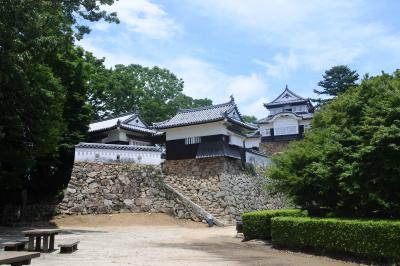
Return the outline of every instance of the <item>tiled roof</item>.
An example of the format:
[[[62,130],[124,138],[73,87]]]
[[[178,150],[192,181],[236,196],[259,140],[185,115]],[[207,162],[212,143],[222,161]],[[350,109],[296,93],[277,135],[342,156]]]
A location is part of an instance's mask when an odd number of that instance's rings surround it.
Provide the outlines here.
[[[263,105],[266,107],[270,107],[286,104],[304,103],[306,103],[310,100],[306,99],[297,99],[293,100],[286,100],[288,101],[266,103]]]
[[[108,144],[96,143],[82,143],[82,142],[77,145],[74,146],[77,148],[88,148],[105,149],[122,150],[126,150],[145,151],[161,151],[161,148],[153,146],[147,146],[127,145]]]
[[[236,124],[250,130],[256,130],[258,127],[255,125],[241,121],[237,119],[231,117],[227,117],[227,120],[232,123],[235,124]]]
[[[265,103],[264,106],[267,107],[271,107],[286,104],[305,103],[309,102],[309,99],[301,97],[289,89],[287,85],[286,84],[285,90],[276,98],[271,102],[269,103]]]
[[[269,122],[276,116],[284,114],[292,114],[300,118],[305,119],[312,119],[313,115],[313,113],[299,113],[291,112],[285,111],[287,112],[280,112],[273,115],[269,115],[268,117],[260,119],[261,120],[256,121],[257,124],[267,123]]]
[[[120,127],[121,128],[126,130],[139,132],[152,134],[153,135],[157,134],[158,133],[154,130],[149,128],[146,128],[138,126],[126,124],[121,124]]]
[[[240,150],[240,148],[236,146],[230,145],[227,143],[217,141],[219,142],[208,142],[200,143],[196,154],[196,158],[200,158],[221,157],[229,157],[239,159],[241,159]]]
[[[154,128],[162,129],[169,128],[192,125],[213,122],[220,121],[226,119],[233,123],[246,128],[253,130],[257,128],[250,124],[243,121],[235,103],[233,99],[231,101],[222,104],[209,106],[190,109],[180,109],[175,116],[168,120],[157,123],[154,124]],[[236,116],[231,115],[235,110]]]
[[[253,132],[245,135],[247,136],[245,137],[250,138],[257,138],[261,137],[261,134],[259,130]]]
[[[136,112],[125,114],[95,122],[90,124],[89,127],[89,133],[93,133],[98,132],[110,130],[114,129],[118,127],[130,131],[152,134],[152,135],[157,133],[158,132],[154,130],[147,127],[147,125],[141,126],[128,124],[129,122],[134,120],[135,118],[139,118],[139,115]]]
[[[136,115],[135,113],[128,113],[130,114],[125,114],[107,119],[102,120],[93,122],[89,126],[89,132],[92,132],[97,131],[103,129],[112,127],[116,125],[118,121],[118,119],[121,123]]]
[[[259,151],[252,149],[246,149],[246,152],[252,153],[256,155],[262,156],[267,158],[270,157],[266,154],[260,151]]]

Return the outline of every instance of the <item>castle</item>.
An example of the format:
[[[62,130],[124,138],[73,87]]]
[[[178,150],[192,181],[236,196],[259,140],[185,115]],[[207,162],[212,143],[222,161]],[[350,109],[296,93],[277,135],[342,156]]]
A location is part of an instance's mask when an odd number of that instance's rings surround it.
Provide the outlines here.
[[[269,155],[282,150],[288,142],[302,138],[304,131],[309,128],[314,109],[309,99],[302,98],[287,88],[273,102],[263,104],[269,111],[269,115],[253,124],[245,122],[232,96],[229,102],[200,108],[178,110],[176,115],[165,121],[150,125],[143,121],[137,111],[90,124],[88,142],[76,145],[74,168],[69,186],[61,208],[66,213],[107,213],[124,211],[135,212],[147,211],[152,212],[168,212],[180,218],[189,218],[195,220],[202,220],[212,216],[217,224],[230,224],[244,212],[253,210],[283,208],[287,202],[282,198],[269,195],[265,188],[268,181],[264,176],[263,170],[270,164]],[[255,170],[248,171],[252,164]]]

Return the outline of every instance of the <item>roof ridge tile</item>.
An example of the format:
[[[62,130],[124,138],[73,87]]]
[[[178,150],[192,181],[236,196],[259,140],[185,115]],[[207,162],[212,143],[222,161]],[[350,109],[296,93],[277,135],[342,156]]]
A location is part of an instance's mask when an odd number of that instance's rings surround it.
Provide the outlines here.
[[[130,111],[132,112],[129,112],[117,115],[114,115],[110,117],[106,118],[98,119],[99,120],[95,120],[90,124],[99,123],[97,122],[102,122],[114,119],[128,115],[133,115],[138,114],[134,111]]]
[[[223,103],[221,103],[221,104],[205,106],[193,108],[179,109],[178,108],[177,114],[179,113],[183,113],[199,111],[203,110],[214,109],[225,106],[231,105],[235,105],[235,103],[231,101]]]

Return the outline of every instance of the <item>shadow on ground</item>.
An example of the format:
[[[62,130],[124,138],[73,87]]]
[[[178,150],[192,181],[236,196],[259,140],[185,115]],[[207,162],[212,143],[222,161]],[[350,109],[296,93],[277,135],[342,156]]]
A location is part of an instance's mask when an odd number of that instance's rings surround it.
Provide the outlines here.
[[[11,241],[17,241],[25,239],[25,237],[23,233],[22,232],[27,230],[43,228],[49,228],[54,229],[59,227],[53,226],[45,226],[45,225],[41,223],[40,226],[18,227],[0,227],[0,246],[1,248],[1,243]],[[108,233],[108,231],[98,230],[93,230],[71,229],[62,229],[62,231],[58,234],[59,236],[66,235],[81,235],[87,233]]]

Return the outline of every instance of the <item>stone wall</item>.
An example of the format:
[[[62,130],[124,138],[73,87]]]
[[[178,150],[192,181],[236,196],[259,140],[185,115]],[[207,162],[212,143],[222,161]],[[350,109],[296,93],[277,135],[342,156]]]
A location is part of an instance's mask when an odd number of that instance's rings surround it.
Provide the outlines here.
[[[244,212],[256,210],[281,208],[285,207],[286,203],[281,197],[273,197],[265,191],[265,186],[269,180],[264,177],[264,169],[242,169],[240,160],[225,158],[211,158],[170,161],[166,161],[163,168],[165,175],[165,181],[173,187],[180,191],[219,220],[230,223]]]
[[[244,212],[265,209],[275,209],[285,207],[285,201],[279,197],[273,197],[266,192],[265,187],[268,181],[264,175],[264,169],[243,169],[240,160],[220,157],[200,159],[169,161],[165,161],[162,170],[160,166],[119,163],[97,163],[75,162],[71,178],[63,200],[58,206],[61,214],[89,214],[127,212],[159,212],[172,214],[178,218],[184,218],[204,222],[206,215],[211,214],[217,219],[217,223],[221,222],[226,224],[230,223]]]
[[[285,151],[287,148],[290,142],[291,141],[274,141],[272,142],[264,142],[260,143],[260,147],[259,148],[261,152],[268,155],[272,155],[276,153]]]
[[[218,157],[214,158],[191,159],[183,160],[167,160],[163,165],[162,171],[166,175],[173,174],[171,175],[187,176],[208,177],[218,175],[225,173],[237,173],[241,168],[240,161],[236,159],[227,158],[223,157]]]
[[[61,213],[68,214],[89,214],[125,212],[155,212],[169,213],[179,218],[185,218],[197,221],[202,220],[204,217],[199,217],[190,205],[186,204],[170,190],[166,188],[162,177],[161,168],[157,166],[133,164],[115,163],[95,163],[75,162],[70,181],[63,200],[59,206]]]

